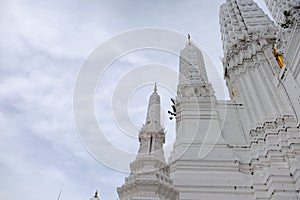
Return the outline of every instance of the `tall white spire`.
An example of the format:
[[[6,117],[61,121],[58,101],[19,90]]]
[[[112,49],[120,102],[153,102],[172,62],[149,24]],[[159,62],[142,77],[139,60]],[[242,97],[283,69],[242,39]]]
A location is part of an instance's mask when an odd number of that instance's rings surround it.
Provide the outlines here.
[[[155,155],[162,160],[165,161],[163,149],[163,145],[165,142],[165,133],[160,121],[160,96],[158,95],[156,82],[154,88],[154,90],[149,99],[147,114],[146,118],[146,122],[141,129],[139,136],[140,145],[139,154],[138,156],[142,156],[145,154]]]
[[[179,82],[177,90],[177,101],[197,101],[201,99],[214,96],[214,92],[210,83],[209,82],[202,53],[199,48],[196,47],[191,41],[190,35],[188,33],[188,40],[186,44],[184,49],[180,52],[179,67]]]
[[[160,122],[160,96],[159,96],[157,91],[157,87],[156,83],[155,83],[153,92],[149,99],[148,108],[145,126],[144,125],[143,129],[147,129],[149,132],[150,128],[152,131],[160,131],[160,129],[162,129]]]
[[[221,6],[220,13],[220,21],[224,55],[223,63],[224,67],[224,75],[231,99],[246,106],[248,120],[244,120],[245,126],[245,130],[248,130],[263,122],[267,119],[274,118],[284,112],[290,111],[285,94],[277,89],[277,84],[273,82],[275,74],[279,73],[280,67],[276,61],[276,59],[272,53],[272,48],[276,42],[276,38],[278,30],[274,23],[258,6],[253,0],[228,0]]]
[[[160,122],[160,98],[157,91],[157,87],[155,83],[154,90],[149,99],[148,108],[146,119],[146,122],[141,129],[139,135],[139,139],[140,145],[138,154],[135,161],[133,161],[130,165],[131,172],[128,178],[125,179],[125,183],[122,187],[118,188],[118,193],[121,200],[151,199],[178,200],[178,193],[173,184],[173,182],[170,177],[170,169],[165,160],[163,148],[163,144],[165,143],[165,131]]]
[[[225,56],[229,54],[233,51],[238,49],[242,49],[245,44],[251,40],[256,39],[260,37],[269,38],[275,38],[276,34],[276,30],[275,25],[265,13],[259,7],[253,0],[228,0],[221,6],[220,13],[220,19],[223,48]]]
[[[180,53],[180,63],[179,74],[180,72],[179,83],[181,85],[185,85],[207,83],[208,79],[205,67],[203,56],[201,52],[191,41],[191,37],[188,33],[188,40],[185,47]]]
[[[234,184],[241,177],[236,173],[224,173],[221,169],[227,168],[231,172],[237,171],[236,164],[237,163],[232,151],[227,145],[221,133],[220,115],[218,109],[218,104],[211,85],[208,79],[202,53],[195,45],[188,41],[184,49],[181,51],[179,71],[180,74],[176,100],[176,138],[170,158],[172,165],[172,177],[174,177],[174,185],[180,190],[180,199],[198,200],[199,199],[229,199],[225,197],[229,195],[231,199],[239,199],[230,191],[226,190],[229,184]],[[219,189],[218,194],[215,191],[216,185]],[[223,178],[216,178],[221,175]]]

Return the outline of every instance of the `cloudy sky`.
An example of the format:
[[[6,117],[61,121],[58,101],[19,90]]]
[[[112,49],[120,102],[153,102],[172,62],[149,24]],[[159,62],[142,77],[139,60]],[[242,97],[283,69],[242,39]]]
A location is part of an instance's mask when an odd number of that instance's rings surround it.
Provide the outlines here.
[[[209,76],[219,99],[229,98],[222,83],[222,68],[220,60],[222,53],[218,20],[219,6],[226,0],[214,0],[210,1],[198,0],[183,1],[177,0],[154,1],[138,0],[88,0],[35,1],[31,0],[0,0],[0,27],[0,151],[0,200],[26,199],[35,200],[40,199],[55,200],[62,189],[62,200],[76,200],[89,199],[98,187],[101,199],[117,199],[116,188],[124,183],[124,178],[129,174],[122,168],[115,165],[123,160],[113,152],[108,152],[104,143],[97,143],[99,154],[108,155],[111,160],[102,162],[101,157],[90,151],[82,139],[82,134],[78,132],[74,121],[73,102],[73,93],[78,74],[85,60],[104,42],[123,32],[138,28],[155,27],[171,30],[184,34],[191,33],[193,41],[197,42],[207,53],[215,67],[208,69]],[[148,98],[152,90],[154,80],[147,80],[147,72],[142,70],[138,76],[131,73],[140,66],[156,63],[169,67],[170,74],[165,74],[166,78],[177,79],[176,73],[171,73],[178,69],[178,55],[158,50],[141,49],[118,57],[106,70],[99,80],[95,95],[95,114],[104,135],[111,144],[120,150],[134,155],[138,148],[137,133],[145,119]],[[166,154],[168,155],[174,137],[174,122],[167,119],[166,111],[170,108],[169,98],[174,96],[176,85],[170,86],[158,82],[163,107],[162,111],[163,121],[167,129]],[[121,87],[133,79],[146,80],[137,84],[134,89]],[[121,93],[125,89],[130,96],[123,99]],[[263,0],[255,1],[265,10]],[[178,41],[183,48],[184,42]]]

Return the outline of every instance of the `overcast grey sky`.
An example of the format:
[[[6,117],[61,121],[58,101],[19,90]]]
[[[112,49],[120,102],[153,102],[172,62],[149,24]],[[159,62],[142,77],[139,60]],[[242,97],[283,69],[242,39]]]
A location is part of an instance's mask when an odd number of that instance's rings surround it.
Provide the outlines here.
[[[58,1],[10,0],[1,0],[0,11],[0,135],[0,199],[13,200],[13,199],[48,200],[55,200],[62,188],[61,200],[76,200],[89,199],[98,187],[101,199],[117,199],[116,188],[124,183],[124,179],[127,174],[111,168],[102,164],[93,158],[85,149],[81,143],[75,128],[72,106],[72,101],[74,86],[80,67],[89,54],[103,42],[120,33],[128,30],[145,27],[157,27],[173,30],[184,34],[191,33],[193,41],[200,44],[210,57],[215,66],[216,71],[209,69],[209,76],[217,93],[217,97],[223,99],[228,97],[224,91],[224,86],[216,85],[218,81],[222,80],[222,66],[219,59],[222,55],[222,51],[218,20],[219,6],[226,0],[214,0],[210,1],[198,0],[181,1],[177,0],[154,1],[130,0],[113,0],[109,1],[97,0],[62,0]],[[124,113],[112,113],[111,108],[114,89],[124,75],[138,66],[153,63],[161,63],[177,71],[178,65],[178,56],[165,52],[150,50],[141,50],[122,57],[112,64],[99,84],[95,96],[95,110],[97,118],[109,140],[125,151],[135,153],[138,147],[137,128],[132,137],[123,136],[122,127],[116,125],[114,114],[122,116]],[[138,128],[144,122],[149,96],[152,91],[152,86],[148,82],[132,92],[131,98],[123,101],[129,101],[128,113],[133,124]],[[167,120],[166,110],[169,109],[169,98],[175,95],[169,88],[161,86],[159,92],[161,96],[163,108],[163,122],[168,130],[166,146],[170,146],[174,138],[174,122]],[[255,1],[265,10],[263,0]],[[112,155],[112,159],[118,159]]]

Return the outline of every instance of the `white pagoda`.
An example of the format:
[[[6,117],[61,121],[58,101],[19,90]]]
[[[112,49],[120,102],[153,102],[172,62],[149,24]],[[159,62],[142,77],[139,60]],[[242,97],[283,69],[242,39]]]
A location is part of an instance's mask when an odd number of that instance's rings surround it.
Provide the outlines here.
[[[130,164],[131,174],[126,178],[125,183],[122,187],[118,188],[118,193],[121,200],[158,200],[162,199],[167,200],[178,200],[178,192],[173,185],[173,182],[170,177],[170,167],[166,162],[163,149],[163,145],[165,142],[165,131],[160,120],[160,97],[157,92],[157,87],[155,83],[154,91],[150,97],[149,102],[146,120],[146,122],[141,129],[139,135],[139,140],[140,144],[139,151],[135,160]]]
[[[175,102],[176,112],[176,140],[168,163],[166,163],[162,147],[165,139],[165,132],[160,123],[160,100],[156,88],[150,98],[146,122],[139,134],[140,148],[136,159],[131,165],[131,174],[125,181],[124,185],[118,189],[120,200],[134,200],[149,199],[164,200],[168,199],[191,200],[293,200],[300,199],[300,16],[300,0],[265,0],[275,22],[271,20],[253,0],[227,0],[220,8],[220,27],[224,56],[222,60],[224,68],[224,75],[230,96],[230,100],[219,100],[215,97],[213,88],[208,79],[202,53],[189,38],[185,47],[180,53],[179,64],[179,80]]]

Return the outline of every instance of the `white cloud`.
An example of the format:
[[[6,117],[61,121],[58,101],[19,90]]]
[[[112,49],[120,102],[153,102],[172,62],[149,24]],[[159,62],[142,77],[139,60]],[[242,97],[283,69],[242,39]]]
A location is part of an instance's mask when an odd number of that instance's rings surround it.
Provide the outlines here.
[[[204,1],[165,1],[160,3],[149,1],[135,1],[131,2],[118,0],[110,1],[79,1],[64,0],[55,2],[51,1],[15,0],[5,0],[1,2],[0,23],[0,97],[0,178],[0,199],[10,200],[19,198],[32,199],[55,199],[62,187],[62,199],[89,199],[96,188],[100,188],[101,199],[116,199],[116,193],[115,189],[123,183],[126,174],[121,173],[100,164],[91,157],[84,149],[74,128],[72,105],[73,89],[77,74],[84,59],[102,42],[114,35],[132,28],[152,26],[161,27],[192,34],[192,39],[200,43],[210,55],[220,74],[223,69],[218,57],[222,55],[218,21],[218,7],[223,0],[210,2]],[[102,122],[108,138],[116,145],[128,151],[136,152],[138,142],[133,138],[128,138],[117,128],[112,119],[110,107],[114,88],[122,76],[131,69],[143,64],[156,63],[164,64],[176,70],[179,64],[176,56],[160,52],[133,52],[123,57],[112,66],[100,84],[96,94],[96,107],[99,111],[98,120]],[[144,122],[147,105],[148,93],[144,90],[139,90],[131,102],[129,110],[131,118],[138,127]],[[159,90],[165,110],[169,109],[169,99],[172,95],[162,89]],[[173,122],[165,121],[168,131],[168,140],[172,139],[174,133]],[[137,100],[145,94],[142,102]]]

